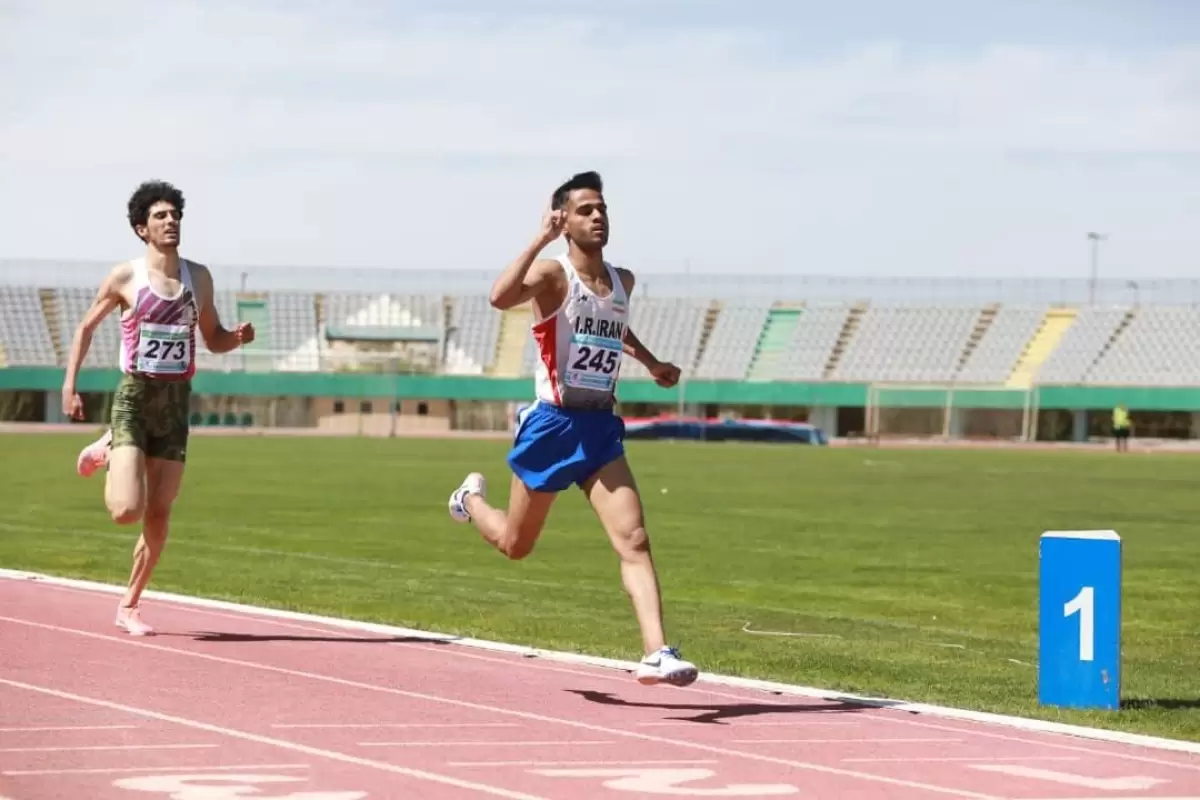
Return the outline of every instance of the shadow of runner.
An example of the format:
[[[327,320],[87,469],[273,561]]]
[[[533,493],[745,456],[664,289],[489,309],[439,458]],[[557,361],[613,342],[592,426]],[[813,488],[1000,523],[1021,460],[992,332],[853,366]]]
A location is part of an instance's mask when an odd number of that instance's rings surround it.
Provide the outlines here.
[[[701,712],[691,716],[673,716],[668,719],[701,724],[722,724],[723,720],[774,714],[835,714],[856,713],[861,711],[878,710],[879,706],[839,701],[817,701],[800,704],[742,702],[731,704],[698,704],[639,702],[623,700],[610,693],[591,690],[568,689],[564,691],[575,694],[592,703],[632,708],[649,708],[667,711],[692,711]]]

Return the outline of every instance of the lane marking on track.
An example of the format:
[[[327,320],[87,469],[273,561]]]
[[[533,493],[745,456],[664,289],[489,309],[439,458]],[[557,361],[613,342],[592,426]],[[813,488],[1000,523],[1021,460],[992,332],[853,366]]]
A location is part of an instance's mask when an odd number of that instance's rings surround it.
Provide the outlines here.
[[[502,740],[468,741],[441,740],[441,741],[390,741],[357,742],[358,746],[369,747],[489,747],[495,748],[520,746],[529,747],[582,746],[595,746],[614,745],[619,743],[611,741],[557,740],[539,740],[517,741]]]
[[[6,748],[0,748],[0,753],[56,753],[102,751],[174,750],[197,749],[211,749],[219,747],[218,744],[146,744],[67,746],[10,747]]]
[[[921,789],[931,792],[978,800],[1004,800],[997,796],[825,765],[771,756],[759,753],[720,747],[687,740],[680,740],[511,709],[370,684],[321,674],[219,656],[59,626],[0,616],[0,621],[95,640],[201,660],[387,694],[435,703],[570,727],[611,735],[686,748],[878,783]],[[0,678],[0,684],[19,685]]]
[[[138,728],[132,725],[82,725],[80,726],[37,726],[15,727],[0,727],[0,733],[47,732],[101,731],[106,730],[130,730]]]
[[[624,760],[614,761],[610,760],[570,761],[521,760],[507,761],[455,761],[447,762],[447,766],[466,767],[492,767],[515,766],[561,767],[586,766],[632,766],[679,765],[683,766],[698,765],[710,765],[720,763],[716,760],[710,759],[659,759],[657,760]]]
[[[945,745],[962,744],[962,739],[733,739],[733,745],[908,745],[912,744],[921,745]]]
[[[191,772],[202,771],[206,772],[221,771],[277,770],[300,770],[309,768],[308,764],[268,764],[264,765],[193,766],[167,766],[84,768],[42,769],[28,770],[11,770],[0,772],[0,774],[7,776],[50,776],[80,774],[119,774],[139,772]]]
[[[272,724],[271,728],[284,729],[371,729],[375,728],[386,729],[457,729],[480,728],[520,728],[520,724],[504,722],[475,722],[473,723],[282,723]]]
[[[1117,744],[1200,755],[1200,743],[1105,729],[886,698],[868,697],[812,687],[702,672],[698,682],[683,690],[695,696],[706,695],[767,704],[761,694],[859,704],[871,712],[871,719],[903,724],[923,725],[929,724],[898,715],[918,715],[1002,727],[1048,736],[1081,738],[1103,744]],[[292,611],[149,589],[144,596],[169,604],[178,610],[290,627],[296,622],[327,626],[320,631],[329,633],[329,628],[396,636],[422,637],[456,646],[454,657],[491,661],[512,668],[528,668],[614,680],[628,680],[612,672],[628,673],[636,669],[636,663],[607,658],[523,646],[296,611]],[[121,595],[126,589],[120,585],[0,568],[0,580],[81,595]],[[1107,750],[1073,747],[1082,752],[1172,766],[1200,769],[1200,764],[1193,766]],[[466,651],[479,650],[522,656],[522,660],[505,659]],[[446,653],[446,646],[412,645],[425,652]],[[1048,744],[1044,739],[1009,739],[1036,745]],[[756,693],[753,697],[721,690],[717,687]],[[589,670],[571,669],[550,664],[571,665]]]
[[[869,757],[847,758],[840,759],[841,763],[951,763],[955,762],[974,763],[1024,762],[1041,761],[1078,761],[1082,759],[1078,756],[1045,756],[1029,755],[1027,756],[999,757],[968,757],[964,756],[942,757],[922,757],[918,756],[902,757]]]
[[[46,687],[0,678],[0,684],[45,695],[124,712],[145,718],[171,723],[224,736],[287,749],[310,755],[410,777],[472,790],[515,800],[549,800],[539,796],[512,791],[489,785],[455,778],[422,770],[407,768],[289,741],[263,736],[100,699],[82,696]],[[196,772],[203,772],[203,768],[197,768]]]

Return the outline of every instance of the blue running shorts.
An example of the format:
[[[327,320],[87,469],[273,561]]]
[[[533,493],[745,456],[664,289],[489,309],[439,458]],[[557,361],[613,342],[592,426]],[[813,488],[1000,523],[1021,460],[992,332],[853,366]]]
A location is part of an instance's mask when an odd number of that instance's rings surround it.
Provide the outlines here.
[[[624,454],[623,442],[625,427],[623,419],[611,410],[592,410],[568,409],[538,401],[524,411],[519,419],[513,445],[506,460],[514,474],[531,490],[543,492],[560,492],[574,484],[580,486],[601,468]]]

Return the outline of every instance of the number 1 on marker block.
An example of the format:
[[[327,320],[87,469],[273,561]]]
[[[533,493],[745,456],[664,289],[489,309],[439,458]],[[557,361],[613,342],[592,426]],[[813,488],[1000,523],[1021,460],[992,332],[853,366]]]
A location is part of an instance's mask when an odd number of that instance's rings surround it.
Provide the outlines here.
[[[1038,699],[1041,704],[1063,707],[1119,710],[1121,691],[1121,625],[1122,543],[1119,533],[1111,530],[1045,531],[1039,541],[1038,678]]]
[[[1094,588],[1090,586],[1084,586],[1074,598],[1066,603],[1063,610],[1064,616],[1068,618],[1077,613],[1079,614],[1079,660],[1089,662],[1094,660]]]

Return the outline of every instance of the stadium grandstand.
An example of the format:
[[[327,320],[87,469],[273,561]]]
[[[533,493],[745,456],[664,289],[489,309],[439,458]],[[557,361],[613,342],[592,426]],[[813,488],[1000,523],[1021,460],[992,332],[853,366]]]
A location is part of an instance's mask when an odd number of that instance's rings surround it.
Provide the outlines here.
[[[809,421],[831,437],[938,437],[1079,442],[1108,436],[1113,406],[1130,408],[1137,437],[1196,438],[1200,428],[1200,286],[1186,281],[1088,283],[1081,281],[885,280],[743,276],[652,275],[639,278],[631,326],[654,353],[681,366],[685,380],[673,391],[655,386],[642,366],[629,360],[621,375],[622,414],[639,417],[666,415]],[[536,354],[529,333],[530,309],[494,310],[486,299],[493,273],[216,267],[217,307],[224,322],[253,321],[259,339],[244,350],[218,357],[200,348],[192,422],[202,426],[312,427],[334,432],[386,435],[409,431],[507,430],[517,405],[530,399]],[[59,423],[58,391],[71,337],[107,267],[105,263],[0,261],[0,420]],[[80,380],[91,421],[104,421],[117,361],[118,327],[115,315],[104,322],[94,340]]]

